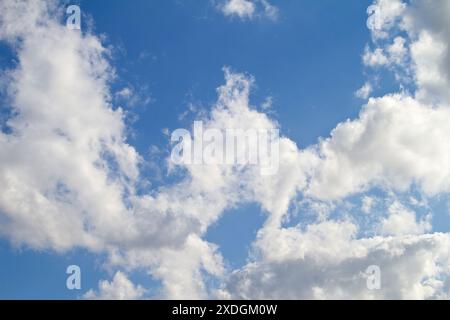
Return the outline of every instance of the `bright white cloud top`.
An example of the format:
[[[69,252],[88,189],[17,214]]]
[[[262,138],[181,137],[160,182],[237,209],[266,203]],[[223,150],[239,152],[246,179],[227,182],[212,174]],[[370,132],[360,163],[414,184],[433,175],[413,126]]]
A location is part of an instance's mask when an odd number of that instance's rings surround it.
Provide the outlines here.
[[[415,299],[450,298],[450,233],[432,233],[428,215],[421,215],[399,199],[398,194],[407,194],[415,187],[423,198],[450,193],[450,2],[443,0],[404,1],[398,0],[376,0],[368,10],[372,42],[362,54],[366,66],[391,70],[400,84],[414,84],[414,91],[403,90],[379,97],[370,97],[373,84],[369,79],[358,95],[369,99],[357,118],[338,124],[328,138],[301,151],[289,137],[280,138],[280,169],[275,176],[263,176],[253,166],[189,165],[171,168],[183,174],[181,181],[162,187],[150,194],[139,194],[135,189],[142,180],[140,155],[127,141],[123,110],[113,107],[110,82],[116,74],[101,39],[93,33],[72,32],[58,22],[57,1],[32,1],[6,0],[0,2],[0,40],[9,42],[18,55],[18,65],[1,78],[7,85],[14,116],[9,119],[10,133],[0,132],[0,233],[14,244],[63,253],[77,247],[108,255],[108,268],[131,271],[144,268],[163,285],[162,296],[168,298],[410,298]],[[258,232],[248,264],[237,270],[229,270],[217,246],[204,240],[205,232],[226,210],[249,202],[258,204],[266,214],[266,222]],[[280,125],[269,116],[251,106],[250,93],[255,81],[251,76],[224,68],[225,82],[219,89],[217,103],[204,118],[206,127],[222,129],[233,128],[275,129]],[[130,280],[118,270],[111,282],[104,281],[86,294],[86,298],[142,298],[146,289]],[[223,3],[221,9],[225,15],[252,18],[261,7],[268,16],[276,15],[276,9],[267,1],[231,0]],[[317,218],[307,224],[287,225],[294,205],[305,205]],[[382,273],[382,289],[367,290],[365,269],[373,264],[379,266]],[[380,201],[382,213],[374,209],[377,201],[365,194],[374,188],[386,190],[386,197]],[[363,207],[349,212],[346,206],[353,195],[364,198]],[[220,285],[212,287],[205,277],[215,277]],[[362,216],[371,216],[369,227],[363,224]]]

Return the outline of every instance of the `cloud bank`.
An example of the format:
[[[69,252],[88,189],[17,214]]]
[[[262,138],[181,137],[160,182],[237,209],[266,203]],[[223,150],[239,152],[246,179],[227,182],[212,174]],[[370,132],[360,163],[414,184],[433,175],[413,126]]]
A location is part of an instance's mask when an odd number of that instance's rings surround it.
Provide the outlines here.
[[[162,283],[160,296],[168,298],[414,298],[449,298],[449,234],[431,232],[430,215],[421,215],[397,198],[416,189],[425,199],[450,192],[449,142],[450,104],[449,2],[445,1],[423,1],[377,0],[368,10],[372,41],[362,55],[367,67],[385,68],[396,75],[400,90],[380,97],[370,97],[370,89],[361,93],[368,101],[357,118],[338,124],[329,137],[303,150],[287,137],[280,138],[280,167],[277,176],[261,176],[258,169],[252,166],[188,165],[169,168],[183,175],[181,181],[158,188],[145,195],[136,191],[143,179],[141,155],[127,142],[124,110],[114,107],[110,85],[116,76],[108,51],[96,34],[67,29],[58,22],[61,15],[58,1],[7,0],[0,3],[0,40],[8,43],[17,56],[17,65],[1,74],[7,92],[9,117],[2,127],[8,128],[0,133],[0,234],[17,246],[54,250],[63,253],[76,247],[107,254],[107,266],[129,272],[143,268]],[[238,270],[228,270],[217,246],[204,240],[205,232],[227,210],[245,203],[257,203],[266,214],[266,222],[258,232],[248,264]],[[250,93],[255,80],[250,76],[224,68],[225,82],[218,90],[217,102],[203,120],[207,128],[236,128],[271,129],[279,127],[278,123],[250,104]],[[99,289],[87,292],[86,298],[145,298],[145,289],[129,280],[122,271],[117,271],[112,281],[100,281]],[[251,18],[255,15],[256,1],[226,1],[221,10],[227,15]],[[365,269],[373,264],[379,266],[383,275],[381,290],[367,290]],[[381,213],[373,209],[374,203],[366,194],[377,187],[387,194]],[[293,222],[295,206],[308,205],[296,214],[314,216],[313,222]],[[364,196],[364,209],[348,210],[349,197]],[[207,278],[216,278],[219,285],[211,285]],[[370,223],[365,226],[361,216],[368,217]]]

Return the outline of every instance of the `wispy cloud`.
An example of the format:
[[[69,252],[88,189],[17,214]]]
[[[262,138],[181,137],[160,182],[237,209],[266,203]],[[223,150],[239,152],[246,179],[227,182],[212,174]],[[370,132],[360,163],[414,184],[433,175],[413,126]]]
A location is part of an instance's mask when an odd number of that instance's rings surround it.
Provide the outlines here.
[[[276,6],[272,5],[268,0],[223,0],[218,6],[218,7],[224,15],[233,17],[234,16],[238,17],[242,19],[252,19],[256,17],[264,17],[272,20],[276,20],[278,18],[279,10]]]

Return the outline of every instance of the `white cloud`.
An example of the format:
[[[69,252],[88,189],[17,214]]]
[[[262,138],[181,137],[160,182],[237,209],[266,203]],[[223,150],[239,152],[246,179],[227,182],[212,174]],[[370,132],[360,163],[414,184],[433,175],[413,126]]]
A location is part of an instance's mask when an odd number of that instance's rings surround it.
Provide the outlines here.
[[[272,230],[262,237],[269,237],[263,244],[259,243],[257,248],[265,257],[248,264],[243,268],[232,273],[226,285],[217,292],[218,297],[236,299],[244,298],[261,299],[417,299],[448,298],[449,286],[448,277],[450,272],[448,265],[450,259],[448,248],[450,237],[446,234],[438,234],[414,236],[380,237],[365,239],[354,239],[356,227],[347,222],[325,222],[315,226],[311,226],[304,232],[294,229]],[[372,265],[379,266],[381,273],[381,288],[377,290],[369,290],[365,271]]]
[[[386,66],[410,76],[418,89],[412,94],[402,92],[369,99],[357,119],[339,124],[329,138],[301,153],[310,155],[308,182],[303,194],[324,201],[341,200],[353,194],[363,193],[373,187],[380,187],[384,190],[408,193],[411,187],[417,187],[423,198],[450,193],[450,175],[447,169],[450,157],[448,140],[450,115],[448,95],[449,54],[448,49],[448,2],[414,1],[409,4],[398,1],[378,0],[368,11],[374,12],[378,20],[369,21],[376,48],[372,51],[366,50],[364,61],[369,66]],[[449,234],[425,234],[431,230],[431,214],[422,218],[396,201],[389,206],[386,217],[379,220],[379,228],[372,237],[364,237],[364,230],[360,230],[353,218],[338,220],[328,219],[302,226],[288,227],[266,226],[259,231],[254,247],[254,258],[245,267],[234,271],[217,295],[226,298],[343,299],[417,299],[449,298]],[[366,283],[365,269],[375,264],[381,268],[381,290],[369,290]],[[370,212],[373,202],[365,196],[361,212]],[[395,30],[407,31],[408,39],[397,37]]]
[[[369,16],[367,23],[368,28],[372,31],[372,36],[376,39],[382,39],[388,37],[389,31],[398,24],[398,20],[405,11],[406,5],[402,0],[376,0],[372,5],[368,7],[367,12]]]
[[[222,6],[222,12],[226,15],[230,16],[235,15],[239,16],[241,18],[252,18],[255,11],[255,6],[253,2],[246,0],[227,0]]]
[[[205,276],[207,273],[211,277],[222,278],[225,272],[221,255],[217,250],[217,246],[207,243],[195,235],[190,235],[184,244],[178,247],[167,247],[163,248],[159,251],[151,250],[143,246],[134,248],[120,252],[115,252],[110,259],[110,266],[124,266],[130,270],[144,267],[148,268],[150,273],[162,282],[162,288],[161,297],[175,299],[204,299],[209,297],[209,289],[205,283]]]
[[[361,88],[357,90],[355,94],[356,96],[362,99],[366,99],[369,97],[373,90],[372,85],[368,82],[366,82]]]
[[[50,247],[59,250],[66,250],[77,244],[98,250],[106,238],[113,237],[122,227],[115,221],[126,221],[127,210],[122,201],[122,194],[128,191],[132,192],[132,182],[138,178],[137,167],[140,159],[135,150],[124,142],[123,110],[113,110],[108,102],[109,96],[107,85],[114,73],[105,59],[107,52],[96,37],[68,30],[55,22],[50,16],[54,7],[41,1],[33,3],[22,1],[3,1],[0,5],[1,27],[0,37],[5,40],[11,41],[17,51],[19,66],[9,74],[12,108],[16,116],[7,121],[12,134],[0,133],[1,163],[0,182],[3,191],[0,200],[0,210],[3,214],[0,232],[10,237],[18,244],[24,242],[38,248]],[[102,156],[107,154],[117,163],[118,170],[113,172],[108,161]],[[19,38],[24,39],[19,45],[14,42]],[[90,229],[92,225],[97,225],[94,231]]]
[[[318,146],[319,158],[306,194],[323,199],[340,198],[352,194],[364,191],[374,185],[390,188],[399,191],[407,191],[412,184],[417,184],[425,194],[432,195],[450,191],[450,170],[446,164],[450,156],[450,146],[447,137],[450,133],[450,128],[447,124],[450,119],[450,108],[435,108],[429,105],[423,105],[413,98],[402,94],[395,94],[377,98],[371,98],[368,103],[363,109],[358,119],[339,124],[333,131],[330,138],[322,141]]]
[[[57,2],[8,0],[0,2],[0,38],[9,42],[17,54],[18,66],[9,75],[9,91],[15,116],[7,121],[12,133],[0,133],[0,181],[2,188],[0,199],[0,233],[16,244],[38,249],[51,249],[61,252],[77,247],[108,253],[108,265],[131,271],[135,268],[145,268],[163,284],[161,296],[185,298],[206,297],[209,289],[204,282],[205,275],[221,277],[224,272],[221,257],[214,246],[201,239],[209,225],[217,221],[225,209],[246,201],[259,201],[263,207],[279,216],[286,210],[302,175],[297,163],[297,147],[288,139],[281,140],[283,166],[280,174],[274,179],[259,180],[259,170],[252,167],[213,166],[209,167],[189,166],[180,169],[186,176],[180,183],[154,190],[151,194],[137,195],[135,187],[141,180],[139,166],[142,158],[126,141],[123,110],[112,107],[109,83],[116,75],[107,58],[108,52],[96,36],[66,29],[58,23]],[[264,114],[258,112],[249,106],[249,95],[252,79],[247,76],[226,71],[226,84],[220,88],[217,106],[212,111],[205,125],[220,128],[273,128],[277,125]],[[116,289],[115,281],[105,288]],[[121,92],[121,97],[126,100],[128,92]],[[19,25],[15,21],[27,21]]]
[[[408,210],[404,206],[397,202],[395,202],[388,208],[389,215],[387,218],[383,219],[381,224],[380,229],[382,235],[407,235],[422,234],[431,231],[431,216],[426,217],[420,221],[416,221],[416,216],[415,212]]]
[[[267,0],[223,0],[219,6],[219,8],[225,16],[236,16],[242,19],[252,19],[257,16],[260,16],[268,18],[275,21],[278,17],[279,11],[277,7],[273,5]]]
[[[363,61],[365,65],[373,67],[378,66],[382,66],[388,64],[389,60],[388,59],[383,52],[384,51],[380,48],[376,48],[374,51],[370,51],[370,49],[366,47],[365,53],[364,53],[363,57]]]
[[[264,9],[264,12],[265,16],[273,20],[276,20],[278,17],[279,13],[279,9],[275,6],[269,3],[269,1],[265,0],[261,0],[261,3]]]
[[[193,291],[197,298],[209,293],[199,270],[204,269],[222,279],[227,279],[217,293],[220,297],[256,298],[446,298],[448,293],[448,249],[449,236],[445,234],[423,234],[430,231],[430,216],[421,219],[413,212],[399,205],[391,205],[386,218],[379,217],[379,234],[369,238],[361,237],[358,225],[349,217],[334,221],[322,213],[319,222],[300,227],[283,227],[291,201],[301,193],[304,197],[325,201],[339,200],[367,190],[375,186],[398,192],[407,192],[411,186],[417,186],[424,197],[450,192],[450,172],[447,168],[450,146],[446,138],[449,134],[450,109],[446,107],[447,99],[445,92],[428,88],[419,76],[413,75],[417,82],[417,95],[403,92],[370,99],[357,119],[339,124],[328,138],[305,150],[299,150],[293,141],[283,137],[280,146],[280,173],[269,179],[260,176],[251,168],[238,168],[185,166],[192,181],[160,195],[155,200],[164,206],[161,211],[177,211],[170,208],[192,204],[192,209],[205,208],[198,220],[203,231],[220,216],[227,205],[237,205],[241,202],[257,202],[267,212],[268,218],[254,245],[254,258],[244,268],[232,271],[228,278],[215,247],[203,242],[196,236],[190,236],[182,249],[165,251],[168,257],[179,256],[181,263],[174,265],[167,262],[175,259],[164,259],[165,253],[153,259],[151,252],[127,251],[126,262],[138,261],[138,265],[148,265],[165,283],[165,287],[170,296],[182,297]],[[226,85],[219,88],[219,101],[208,118],[207,126],[219,128],[247,127],[270,128],[278,125],[249,106],[249,96],[253,78],[226,70]],[[410,12],[408,6],[399,2],[391,3],[383,2],[383,23],[374,38],[386,43],[378,52],[386,58],[373,63],[415,70],[424,66],[414,54],[415,41],[424,42],[412,34],[415,29],[410,29],[409,39],[394,37],[390,39],[389,29],[407,25],[401,15]],[[365,270],[370,265],[379,265],[382,272],[382,290],[375,291],[367,290]],[[206,252],[207,261],[188,253],[193,244],[198,252]],[[190,197],[193,192],[206,195],[193,203],[182,199]],[[444,49],[439,56],[429,69],[441,63],[447,56]],[[189,274],[188,280],[180,281],[177,274]],[[446,70],[441,68],[439,74],[445,74]],[[432,101],[421,97],[433,97]],[[366,211],[370,211],[365,200]]]
[[[117,96],[124,99],[128,99],[132,97],[133,93],[132,89],[128,87],[124,87],[124,88],[117,92],[116,95]]]
[[[406,40],[403,38],[398,36],[394,39],[392,44],[387,47],[387,51],[389,54],[389,58],[391,62],[397,64],[397,65],[401,65],[405,63],[405,58],[408,54],[408,50],[405,46]]]
[[[366,214],[372,213],[371,212],[371,211],[374,205],[376,200],[372,197],[368,196],[364,196],[362,200],[362,202],[361,211]]]
[[[411,50],[414,63],[415,76],[419,89],[417,93],[418,99],[434,103],[445,102],[449,107],[450,103],[450,94],[448,89],[450,86],[450,73],[447,68],[450,64],[449,42],[440,39],[426,31],[420,33],[418,41],[411,44]]]
[[[397,65],[411,70],[418,90],[413,94],[402,92],[368,100],[357,119],[339,124],[328,138],[302,151],[292,140],[281,136],[279,174],[269,177],[261,176],[258,169],[250,166],[203,166],[189,165],[170,169],[185,174],[179,183],[161,187],[147,195],[138,195],[133,188],[141,180],[139,168],[141,157],[126,141],[123,111],[112,107],[109,84],[115,73],[107,58],[108,52],[96,36],[68,30],[59,24],[55,14],[56,2],[8,0],[0,2],[0,40],[9,41],[18,56],[18,66],[8,75],[9,95],[16,115],[7,122],[13,133],[0,133],[0,186],[0,233],[16,244],[39,249],[68,250],[77,246],[108,253],[108,266],[132,271],[136,268],[144,268],[163,283],[162,296],[174,298],[202,298],[211,296],[213,288],[204,280],[208,275],[224,282],[217,294],[224,297],[263,298],[431,298],[448,297],[448,234],[421,234],[429,231],[429,220],[417,218],[414,212],[398,206],[391,207],[386,218],[380,220],[380,235],[363,239],[359,227],[351,216],[336,220],[328,216],[333,203],[376,186],[389,191],[406,192],[414,185],[424,197],[450,192],[450,141],[450,114],[448,90],[448,30],[445,10],[435,6],[421,10],[415,0],[410,6],[398,1],[377,0],[372,8],[381,20],[371,26],[377,48],[367,54],[368,65]],[[228,274],[218,248],[202,239],[211,224],[217,221],[226,209],[248,202],[258,203],[268,216],[254,245],[255,257],[243,268]],[[225,84],[218,89],[219,100],[205,119],[205,127],[277,129],[277,123],[251,106],[249,100],[254,78],[225,69]],[[285,227],[290,205],[299,195],[316,203],[324,201],[316,210],[322,212],[319,222],[303,226]],[[144,289],[133,284],[119,271],[111,282],[100,282],[98,294],[91,290],[86,297],[141,298]],[[374,264],[382,269],[382,291],[369,291],[365,285],[364,269]],[[249,18],[258,15],[248,4],[240,7],[241,1],[233,1],[230,14]],[[399,38],[389,32],[395,28],[407,31],[408,38]],[[369,211],[370,201],[364,200],[362,212]]]
[[[366,50],[364,57],[365,63],[372,66],[381,65],[396,65],[397,71],[408,74],[412,71],[411,78],[415,80],[417,91],[412,94],[401,92],[370,100],[362,110],[358,119],[339,124],[333,131],[331,137],[321,142],[318,149],[321,159],[312,179],[308,193],[315,196],[328,198],[339,197],[363,191],[375,184],[405,192],[410,185],[417,184],[427,196],[450,191],[450,176],[446,169],[449,146],[445,138],[449,133],[449,108],[448,83],[449,65],[448,38],[442,36],[448,34],[448,3],[444,1],[439,3],[414,1],[409,5],[400,1],[389,1],[379,0],[370,8],[383,17],[379,27],[370,24],[372,33],[380,46],[373,51]],[[395,30],[407,31],[408,39],[397,36]],[[377,39],[380,29],[385,33],[382,40]]]
[[[111,282],[104,280],[100,281],[99,284],[98,292],[91,290],[87,292],[84,296],[85,299],[96,300],[131,300],[142,299],[145,293],[145,289],[138,285],[134,285],[127,277],[124,273],[118,271],[114,276]]]
[[[365,60],[366,64],[370,66],[385,65],[389,64],[392,69],[396,64],[402,64],[403,72],[417,85],[416,96],[419,100],[436,104],[450,105],[450,94],[448,89],[450,85],[450,73],[448,69],[450,65],[450,54],[449,50],[450,26],[448,15],[450,10],[448,0],[414,0],[408,3],[401,0],[375,0],[369,11],[375,13],[369,19],[368,25],[374,39],[374,43],[377,47],[373,52],[369,52]],[[407,37],[398,37],[399,32],[406,33]],[[388,51],[389,57],[382,53]]]
[[[115,74],[107,59],[108,53],[96,36],[66,29],[58,23],[57,2],[8,0],[0,3],[0,39],[9,42],[17,53],[18,67],[8,74],[9,92],[14,116],[7,121],[12,133],[0,132],[0,183],[2,187],[0,198],[0,234],[19,246],[23,245],[38,249],[51,249],[62,252],[79,246],[96,252],[104,251],[110,254],[110,258],[144,247],[145,255],[153,257],[151,263],[142,266],[157,268],[165,263],[167,248],[183,253],[190,240],[204,231],[209,221],[214,220],[226,204],[226,199],[221,199],[218,189],[203,196],[200,191],[208,185],[196,187],[197,179],[190,184],[188,179],[174,188],[155,190],[154,195],[137,196],[134,186],[141,181],[139,169],[141,157],[126,141],[123,110],[112,108],[109,84]],[[204,256],[211,251],[204,250],[204,255],[191,256],[200,261],[209,261],[217,258]],[[185,270],[199,273],[186,261]],[[167,287],[180,285],[163,279]],[[207,243],[200,240],[198,246],[209,247]],[[195,295],[195,288],[190,288],[191,297]],[[160,277],[165,277],[165,272],[159,272]],[[194,261],[192,265],[201,265]]]

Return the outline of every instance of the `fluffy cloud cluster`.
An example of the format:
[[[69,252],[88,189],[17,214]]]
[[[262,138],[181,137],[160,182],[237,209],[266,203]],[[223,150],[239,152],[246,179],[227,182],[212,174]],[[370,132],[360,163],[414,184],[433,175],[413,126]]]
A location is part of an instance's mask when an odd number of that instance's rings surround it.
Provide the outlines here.
[[[0,133],[0,182],[2,189],[0,200],[0,233],[17,246],[24,245],[38,249],[51,249],[62,252],[78,247],[109,254],[108,264],[113,267],[129,269],[144,267],[163,284],[163,296],[175,298],[190,297],[208,297],[208,292],[203,280],[205,273],[219,277],[224,273],[222,259],[215,246],[201,239],[209,225],[217,220],[225,209],[243,201],[251,201],[255,198],[263,199],[266,207],[279,212],[285,211],[295,186],[282,183],[282,178],[269,182],[281,186],[277,193],[264,187],[264,183],[254,178],[260,174],[256,168],[187,166],[175,170],[183,170],[186,178],[174,185],[160,188],[149,194],[139,195],[135,188],[141,181],[140,170],[141,156],[126,141],[123,110],[113,107],[109,85],[116,75],[108,60],[108,51],[95,35],[68,29],[58,22],[61,12],[57,1],[41,1],[7,0],[0,3],[0,39],[8,43],[17,56],[18,65],[2,74],[8,96],[10,117],[4,125],[8,129]],[[248,107],[248,99],[251,81],[247,76],[226,72],[226,84],[219,89],[219,100],[206,125],[215,127],[240,128],[251,122],[258,129],[275,127],[275,122]],[[280,145],[286,151],[287,163],[294,163],[289,154],[296,146],[286,139]],[[284,175],[292,175],[287,169]]]
[[[324,222],[310,227],[302,232],[296,229],[282,229],[270,231],[270,237],[264,240],[271,252],[264,252],[264,257],[233,272],[225,288],[218,293],[222,298],[264,299],[417,299],[448,298],[449,290],[449,255],[448,248],[450,237],[446,234],[440,234],[413,236],[381,237],[355,239],[355,226],[348,222]],[[381,271],[381,290],[369,290],[367,284],[370,275],[365,272],[369,266],[379,266]]]
[[[330,137],[301,152],[300,159],[308,154],[310,166],[305,167],[308,185],[300,188],[300,195],[327,203],[338,203],[352,195],[363,194],[375,187],[390,192],[406,194],[414,187],[425,197],[448,194],[450,190],[449,159],[450,146],[447,138],[450,133],[449,85],[450,63],[448,24],[450,14],[449,1],[412,1],[408,3],[398,0],[379,0],[369,7],[368,25],[372,32],[374,50],[367,48],[363,57],[365,64],[372,67],[386,67],[395,73],[400,84],[412,87],[412,93],[402,89],[397,93],[369,99],[358,118],[341,123],[333,130]],[[292,227],[267,225],[260,230],[253,247],[255,258],[242,269],[233,271],[218,296],[228,298],[299,298],[334,299],[353,298],[370,299],[395,298],[412,299],[449,298],[449,234],[427,234],[431,229],[431,214],[421,217],[395,200],[384,213],[371,219],[373,237],[366,237],[358,222],[362,218],[345,214],[337,218],[320,215],[317,222],[305,225],[301,223]],[[381,290],[368,290],[366,268],[373,265],[381,269]],[[374,199],[364,195],[362,214],[373,216]],[[357,94],[368,99],[373,86],[369,81]],[[338,210],[345,210],[345,206],[338,206]]]
[[[90,289],[83,297],[90,300],[100,299],[101,300],[135,300],[143,298],[145,291],[145,289],[140,286],[135,286],[127,277],[123,272],[118,271],[114,276],[112,281],[110,282],[103,280],[99,282],[99,292],[96,292]]]
[[[113,257],[129,250],[144,248],[152,266],[163,265],[166,258],[178,250],[189,250],[199,243],[190,240],[204,230],[203,217],[197,216],[199,206],[211,215],[220,210],[220,204],[207,195],[203,196],[192,191],[185,192],[184,185],[158,192],[154,195],[138,196],[135,188],[141,179],[139,169],[141,158],[134,148],[126,143],[124,113],[121,109],[112,107],[109,86],[116,74],[108,61],[108,51],[94,35],[68,29],[57,21],[61,15],[58,1],[35,1],[9,0],[0,2],[0,39],[9,43],[17,58],[17,66],[2,73],[8,96],[10,117],[4,125],[8,129],[0,133],[0,184],[2,188],[0,199],[0,233],[17,246],[24,245],[38,249],[47,248],[62,252],[79,247],[99,252],[106,251]],[[200,240],[201,244],[195,247],[199,259],[203,259],[214,250]],[[193,270],[187,261],[186,269]]]
[[[416,1],[407,4],[399,0],[377,0],[369,9],[374,52],[368,47],[364,56],[367,64],[390,68],[401,76],[408,75],[414,84],[414,94],[403,91],[368,100],[357,119],[338,124],[329,137],[302,151],[287,137],[280,137],[280,168],[276,175],[263,177],[255,166],[221,165],[186,165],[169,168],[183,176],[179,182],[161,187],[148,194],[139,194],[135,188],[141,181],[141,156],[127,142],[123,111],[113,106],[110,85],[116,74],[108,59],[108,51],[95,35],[68,29],[58,23],[58,1],[7,0],[0,2],[0,40],[8,42],[17,56],[17,66],[2,74],[2,83],[6,83],[11,116],[4,125],[8,130],[0,131],[0,234],[16,244],[39,249],[48,248],[62,252],[78,247],[107,254],[109,267],[128,270],[146,268],[151,276],[162,281],[162,297],[179,298],[448,298],[449,234],[430,234],[430,215],[420,217],[400,202],[393,201],[383,214],[374,216],[373,236],[364,236],[358,217],[346,213],[333,218],[329,211],[350,196],[361,194],[375,187],[395,193],[407,193],[413,186],[425,197],[448,193],[450,189],[449,101],[448,2]],[[239,270],[227,270],[217,246],[202,239],[210,226],[227,210],[249,202],[257,203],[268,217],[258,234],[249,263]],[[218,101],[204,120],[205,128],[273,129],[279,127],[276,122],[249,104],[253,77],[225,69],[225,84],[218,89]],[[88,291],[86,298],[142,298],[146,290],[130,282],[119,270],[111,282],[101,281],[97,292]],[[293,207],[300,197],[309,202],[321,212],[316,221],[288,226]],[[231,0],[221,7],[225,14],[253,18],[257,3],[266,8],[267,1]],[[379,266],[382,273],[382,289],[374,291],[367,290],[365,269],[371,265]],[[375,214],[373,199],[365,195],[360,213],[367,216]],[[219,288],[207,284],[206,277],[215,277],[220,283]],[[360,94],[368,98],[372,90],[368,89]]]
[[[225,16],[234,16],[238,17],[242,19],[252,19],[257,16],[264,17],[268,18],[272,20],[276,20],[278,16],[278,8],[270,3],[268,0],[226,0],[221,2],[218,7]]]
[[[416,98],[422,102],[448,106],[450,102],[450,95],[449,91],[450,79],[449,69],[450,61],[449,45],[450,31],[449,19],[450,5],[448,1],[442,0],[414,0],[407,2],[400,0],[377,0],[368,9],[369,17],[368,26],[372,33],[373,43],[373,49],[367,47],[363,57],[364,63],[369,66],[388,66],[395,74],[400,83],[406,85],[412,82],[416,85]]]
[[[18,244],[26,242],[37,248],[49,247],[61,251],[77,245],[84,246],[95,250],[103,247],[105,238],[113,240],[115,233],[123,230],[120,221],[127,221],[127,210],[122,200],[122,195],[133,191],[132,185],[138,176],[139,156],[134,149],[124,142],[123,110],[112,108],[109,102],[108,82],[115,75],[105,58],[107,51],[95,36],[71,32],[59,24],[54,18],[56,5],[52,2],[3,1],[0,5],[0,39],[8,41],[17,54],[18,66],[1,75],[7,78],[12,117],[6,123],[10,134],[0,133],[0,182],[2,189],[0,208],[2,215],[0,231]]]

